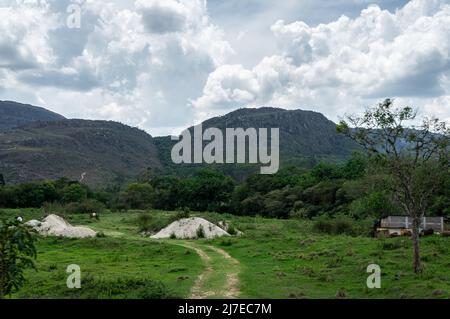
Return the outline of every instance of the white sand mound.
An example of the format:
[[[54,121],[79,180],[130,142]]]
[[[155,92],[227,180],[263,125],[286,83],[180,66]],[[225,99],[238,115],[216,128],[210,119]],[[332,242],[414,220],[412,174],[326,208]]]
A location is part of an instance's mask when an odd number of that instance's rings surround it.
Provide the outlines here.
[[[36,231],[42,235],[49,236],[58,236],[72,238],[83,238],[94,237],[96,236],[96,232],[89,228],[85,227],[75,227],[71,225],[61,217],[53,214],[44,218],[42,222],[35,220],[31,220],[25,224],[33,227]]]
[[[172,223],[151,237],[155,239],[161,239],[170,238],[174,234],[177,239],[193,239],[197,238],[197,231],[201,225],[203,229],[205,238],[212,238],[226,236],[230,236],[226,231],[210,222],[202,218],[193,217],[189,218],[181,219]]]

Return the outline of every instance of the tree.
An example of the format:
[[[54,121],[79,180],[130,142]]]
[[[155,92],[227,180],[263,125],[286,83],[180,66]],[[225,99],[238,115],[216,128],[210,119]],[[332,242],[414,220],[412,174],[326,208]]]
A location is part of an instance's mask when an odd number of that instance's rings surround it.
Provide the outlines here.
[[[87,198],[87,195],[88,191],[87,187],[78,183],[73,183],[63,188],[62,193],[62,200],[64,203],[77,202],[81,201]]]
[[[194,210],[201,211],[221,211],[228,207],[234,187],[234,180],[220,171],[209,169],[204,169],[199,171],[196,175],[183,181],[183,188],[185,192],[183,196],[186,201],[183,206],[187,206]]]
[[[34,268],[33,258],[36,258],[36,250],[34,245],[35,239],[33,234],[29,227],[16,220],[12,221],[1,220],[0,223],[0,299],[7,295],[16,291],[23,285],[24,279],[23,270],[27,268]]]
[[[120,193],[119,198],[119,206],[123,208],[132,209],[147,209],[152,207],[154,201],[155,195],[153,187],[149,184],[145,183],[140,184],[138,183],[133,183],[128,185],[124,192]]]
[[[6,183],[5,182],[4,175],[2,174],[0,174],[0,186],[5,186]]]
[[[395,107],[393,100],[387,99],[373,108],[368,108],[362,116],[347,116],[347,121],[343,120],[337,127],[338,132],[345,134],[361,145],[367,151],[368,155],[376,158],[376,162],[381,166],[392,179],[391,189],[397,202],[401,205],[403,209],[413,220],[412,235],[414,253],[413,268],[416,273],[421,272],[422,268],[420,258],[419,240],[421,219],[430,207],[431,201],[435,192],[443,181],[448,178],[450,164],[449,151],[449,138],[450,132],[446,123],[434,118],[424,118],[420,125],[407,128],[405,124],[416,120],[417,112],[410,107]]]

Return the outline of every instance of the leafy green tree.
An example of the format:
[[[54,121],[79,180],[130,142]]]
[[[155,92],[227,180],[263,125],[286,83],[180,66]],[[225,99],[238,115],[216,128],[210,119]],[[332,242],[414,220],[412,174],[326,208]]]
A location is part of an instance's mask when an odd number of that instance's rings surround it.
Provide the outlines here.
[[[12,221],[0,220],[0,299],[18,290],[23,284],[25,279],[23,273],[24,269],[29,268],[34,268],[33,258],[36,258],[36,250],[34,245],[35,239],[33,233],[30,228],[24,225],[20,222],[16,220]]]
[[[155,193],[153,187],[149,184],[145,183],[139,184],[141,183],[134,183],[129,185],[128,185],[124,192],[119,195],[119,205],[124,208],[131,209],[146,209],[152,207],[153,202],[155,197]]]
[[[380,168],[392,177],[393,182],[390,186],[396,200],[413,220],[412,238],[414,250],[413,269],[418,274],[422,269],[420,255],[419,236],[421,219],[430,208],[433,196],[441,183],[448,178],[450,163],[449,149],[450,131],[447,127],[447,123],[440,121],[435,118],[426,118],[422,120],[422,124],[416,127],[407,128],[404,124],[416,120],[416,112],[410,107],[395,107],[392,100],[388,99],[372,108],[368,108],[362,116],[348,116],[347,121],[343,121],[337,126],[338,131],[350,137],[362,146],[371,157],[375,157]]]
[[[379,192],[374,192],[360,198],[354,201],[350,205],[350,215],[356,219],[361,219],[369,217],[376,218],[383,218],[390,215],[398,215],[401,211],[398,206],[393,203],[391,199],[386,192],[378,191]]]
[[[264,201],[264,205],[265,215],[270,217],[283,218],[288,218],[291,211],[295,202],[300,198],[300,192],[297,192],[288,186],[280,190],[276,190],[272,191],[265,196]]]
[[[75,202],[79,202],[87,198],[88,192],[88,191],[87,187],[78,183],[73,183],[64,187],[62,191],[62,195],[61,197],[63,202],[66,203]]]
[[[308,203],[316,205],[320,205],[324,207],[324,211],[327,207],[336,203],[337,197],[337,193],[339,189],[342,185],[342,181],[338,180],[333,181],[329,180],[331,181],[326,181],[320,182],[312,187],[309,188],[304,191],[302,196],[302,200]]]
[[[187,206],[194,210],[201,211],[205,210],[212,211],[219,211],[224,208],[229,206],[229,202],[231,198],[231,195],[234,189],[234,182],[232,178],[217,170],[206,169],[200,171],[196,176],[184,180],[183,187],[186,193],[184,195],[186,201],[183,206]]]
[[[331,164],[327,163],[318,163],[311,171],[311,175],[319,181],[329,180],[334,179],[342,178],[340,168],[336,165]]]
[[[185,193],[180,177],[166,176],[154,176],[151,181],[151,185],[153,186],[155,194],[154,197],[154,207],[160,209],[169,210],[173,210],[183,206],[185,201],[183,197]]]
[[[259,215],[264,215],[265,213],[264,197],[259,193],[257,193],[253,195],[248,197],[241,201],[238,210],[239,213],[243,215],[248,215],[252,216]]]
[[[351,158],[345,163],[341,169],[341,177],[349,180],[361,178],[365,175],[368,167],[368,162],[366,157],[362,154],[358,152],[354,153],[353,153]]]

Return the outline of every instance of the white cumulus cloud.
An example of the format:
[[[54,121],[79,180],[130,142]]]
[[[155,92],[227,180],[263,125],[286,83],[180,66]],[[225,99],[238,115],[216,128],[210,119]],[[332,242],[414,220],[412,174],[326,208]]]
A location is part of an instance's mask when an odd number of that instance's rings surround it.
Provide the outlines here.
[[[450,1],[438,0],[414,0],[395,12],[390,12],[375,5],[370,5],[354,19],[342,15],[338,20],[312,27],[301,21],[289,23],[279,20],[270,27],[277,41],[277,53],[271,56],[263,58],[254,68],[247,69],[240,65],[222,65],[209,76],[202,95],[192,103],[198,111],[199,119],[215,113],[221,113],[234,108],[245,106],[273,105],[290,108],[299,107],[321,111],[333,119],[346,112],[354,111],[387,97],[406,99],[425,109],[436,110],[436,103],[442,102],[444,111],[439,114],[449,117],[450,107],[447,97],[450,93],[448,83],[450,63]]]

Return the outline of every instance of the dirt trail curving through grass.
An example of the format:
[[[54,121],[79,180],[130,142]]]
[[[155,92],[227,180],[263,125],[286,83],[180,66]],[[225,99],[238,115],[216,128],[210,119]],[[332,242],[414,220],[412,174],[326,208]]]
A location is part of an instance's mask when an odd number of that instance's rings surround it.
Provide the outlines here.
[[[205,269],[202,274],[200,274],[191,290],[190,299],[222,298],[229,299],[233,299],[238,297],[240,293],[239,286],[239,277],[240,265],[239,261],[230,256],[226,251],[216,247],[191,241],[184,242],[170,242],[175,244],[195,251],[201,258],[205,265]]]
[[[189,299],[205,299],[209,298],[220,299],[231,299],[238,298],[240,291],[239,287],[240,283],[239,281],[240,265],[239,261],[232,257],[224,250],[202,242],[201,240],[197,241],[191,240],[163,240],[165,243],[180,246],[192,250],[201,258],[205,266],[203,272],[199,275],[191,289]],[[146,238],[135,234],[131,234],[127,232],[122,232],[108,228],[98,227],[94,230],[103,232],[108,236],[127,239],[145,241],[153,241],[153,239]]]

